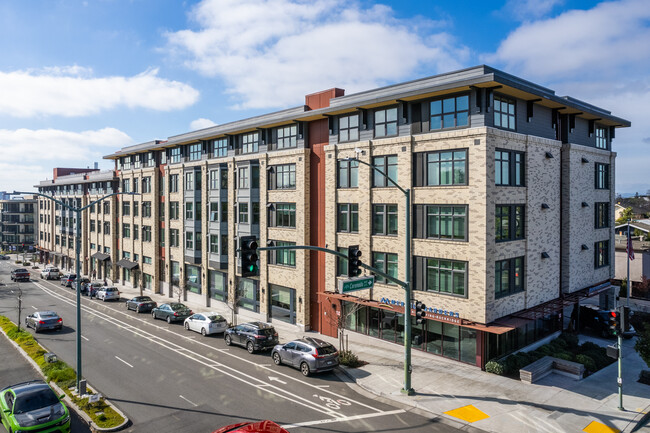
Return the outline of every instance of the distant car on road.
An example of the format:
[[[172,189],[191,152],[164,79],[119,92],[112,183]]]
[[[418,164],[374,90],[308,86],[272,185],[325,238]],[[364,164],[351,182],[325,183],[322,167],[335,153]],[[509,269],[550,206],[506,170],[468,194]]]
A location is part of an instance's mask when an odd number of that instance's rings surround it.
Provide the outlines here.
[[[339,365],[338,351],[332,344],[316,338],[306,337],[283,344],[279,344],[274,347],[272,351],[272,359],[276,365],[287,364],[299,369],[304,376],[308,376],[311,373],[325,371],[330,371]]]
[[[47,267],[41,271],[40,279],[44,279],[49,280],[56,279],[60,279],[60,273],[58,268],[54,267]]]
[[[63,276],[60,281],[61,281],[61,285],[72,288],[72,284],[76,279],[76,274],[72,273],[70,273],[63,275]]]
[[[11,271],[11,277],[10,275],[11,280],[16,281],[30,281],[30,274],[28,270],[24,268],[18,268]]]
[[[162,304],[152,310],[152,317],[155,319],[161,319],[166,320],[169,324],[173,321],[181,321],[192,315],[194,313],[188,307],[181,303],[171,302],[173,303],[168,303]]]
[[[0,414],[3,425],[8,432],[70,432],[70,416],[67,408],[61,400],[63,396],[57,396],[50,386],[42,380],[36,380],[13,385],[0,389]]]
[[[10,257],[7,255],[0,255],[0,260],[10,260]]]
[[[156,302],[148,296],[138,296],[126,301],[126,306],[127,310],[134,309],[137,313],[150,311],[157,306]]]
[[[120,293],[116,287],[112,286],[103,287],[97,291],[97,298],[105,302],[107,300],[118,300],[119,302],[120,297]]]
[[[272,325],[261,322],[252,322],[235,326],[227,329],[224,333],[224,339],[227,346],[234,344],[246,347],[249,353],[253,353],[259,350],[271,349],[278,344],[278,334]]]
[[[25,319],[25,326],[33,328],[35,332],[39,332],[43,330],[61,330],[63,326],[63,320],[56,312],[52,311],[38,311],[34,313],[29,315]]]
[[[185,329],[199,332],[204,336],[216,333],[222,333],[229,327],[226,319],[217,313],[211,312],[207,312],[205,313],[196,313],[185,319],[184,324]]]
[[[101,281],[95,281],[86,285],[84,289],[83,288],[81,294],[92,297],[96,297],[98,291],[105,287]]]
[[[212,433],[290,433],[288,431],[272,421],[266,420],[267,421],[253,422],[246,422],[229,425],[221,428]]]

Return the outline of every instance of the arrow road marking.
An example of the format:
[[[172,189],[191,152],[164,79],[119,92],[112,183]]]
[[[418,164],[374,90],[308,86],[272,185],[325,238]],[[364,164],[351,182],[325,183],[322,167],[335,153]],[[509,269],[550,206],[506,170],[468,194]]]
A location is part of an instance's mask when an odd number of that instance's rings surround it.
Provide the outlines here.
[[[272,376],[270,376],[268,377],[270,381],[275,381],[280,383],[281,384],[286,385],[286,382],[279,379],[279,378]]]

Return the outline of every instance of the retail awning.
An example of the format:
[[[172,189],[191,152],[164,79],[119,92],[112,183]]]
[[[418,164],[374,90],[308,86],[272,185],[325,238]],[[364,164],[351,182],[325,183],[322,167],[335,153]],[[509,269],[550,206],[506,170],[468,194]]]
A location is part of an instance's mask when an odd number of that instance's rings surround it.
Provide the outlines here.
[[[137,267],[138,267],[138,263],[130,261],[125,259],[120,259],[116,264],[121,267],[126,269],[131,270]]]
[[[90,256],[100,261],[104,261],[110,259],[110,255],[99,252],[97,252],[93,254]]]

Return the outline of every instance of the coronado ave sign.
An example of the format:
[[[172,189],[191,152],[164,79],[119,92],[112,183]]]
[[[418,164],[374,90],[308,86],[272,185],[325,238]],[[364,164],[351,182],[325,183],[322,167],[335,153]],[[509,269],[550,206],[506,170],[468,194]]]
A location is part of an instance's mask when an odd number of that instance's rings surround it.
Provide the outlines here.
[[[346,293],[360,290],[371,289],[374,285],[374,276],[367,277],[360,277],[351,279],[343,280],[339,280],[338,285],[339,293]]]

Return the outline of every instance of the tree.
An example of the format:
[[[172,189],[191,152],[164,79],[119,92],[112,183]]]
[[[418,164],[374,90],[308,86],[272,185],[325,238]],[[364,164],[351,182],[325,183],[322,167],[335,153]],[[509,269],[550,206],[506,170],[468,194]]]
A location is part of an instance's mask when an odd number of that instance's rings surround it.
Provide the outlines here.
[[[627,222],[632,220],[634,215],[633,212],[632,207],[626,207],[621,214],[621,216],[616,220],[616,224],[619,225],[627,223]]]
[[[638,338],[636,342],[634,347],[646,364],[646,365],[650,367],[650,326],[646,326],[644,330],[638,333]]]
[[[349,302],[345,304],[351,307],[346,310],[342,308],[336,312],[336,316],[330,316],[330,320],[336,322],[338,336],[339,338],[339,351],[342,352],[348,349],[345,344],[345,334],[346,328],[345,328],[347,321],[356,315],[357,311],[358,311],[365,306],[359,303]]]

